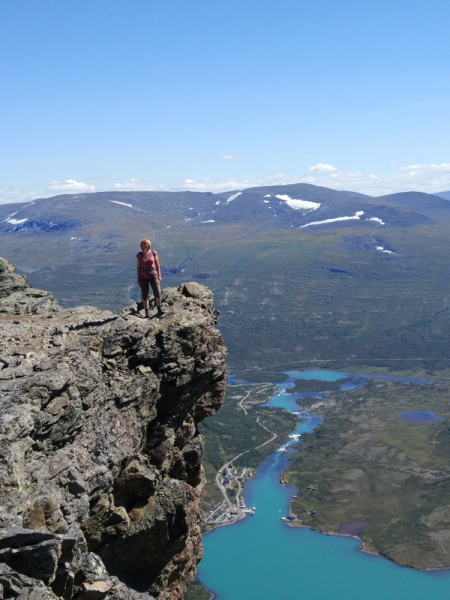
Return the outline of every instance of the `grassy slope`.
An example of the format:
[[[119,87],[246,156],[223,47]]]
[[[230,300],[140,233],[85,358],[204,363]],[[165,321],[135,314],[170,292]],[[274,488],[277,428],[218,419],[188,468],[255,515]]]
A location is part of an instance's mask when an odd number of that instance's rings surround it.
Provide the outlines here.
[[[135,278],[136,241],[145,231],[159,251],[163,265],[173,267],[186,257],[194,257],[184,273],[163,279],[163,285],[177,285],[198,273],[209,273],[213,276],[203,282],[215,290],[215,304],[222,313],[219,324],[230,352],[230,364],[233,369],[268,366],[314,359],[437,357],[447,356],[447,340],[450,335],[449,309],[450,267],[447,224],[425,225],[405,229],[369,228],[352,224],[329,229],[258,231],[242,225],[218,225],[212,229],[162,229],[162,224],[156,221],[149,227],[131,220],[128,227],[124,221],[120,236],[115,239],[115,254],[101,254],[108,245],[112,223],[85,227],[81,241],[71,245],[59,235],[42,244],[40,236],[5,237],[4,257],[29,270],[30,283],[53,291],[64,305],[92,304],[117,310],[139,294]],[[372,239],[379,235],[383,244],[394,249],[395,256],[355,249],[350,241],[355,238]],[[89,240],[94,234],[104,238],[95,254],[91,252]],[[349,273],[331,273],[330,268],[343,270]]]
[[[239,239],[234,242],[235,264],[226,264],[227,255],[215,258],[214,247],[210,249],[208,261],[222,263],[222,272],[214,282],[217,304],[222,311],[221,328],[230,351],[230,362],[236,365],[259,366],[320,358],[436,357],[446,355],[449,326],[447,318],[449,276],[448,253],[443,253],[443,246],[435,228],[422,227],[416,236],[396,231],[404,255],[397,259],[367,252],[347,251],[342,242],[343,230],[302,233],[277,232],[277,241],[262,233],[259,239]],[[330,267],[348,271],[351,275],[329,272]],[[362,233],[355,227],[346,231],[353,236]],[[427,257],[422,256],[417,249],[427,246]],[[232,279],[230,271],[237,276]],[[415,238],[417,245],[411,243]]]
[[[378,382],[371,382],[366,388],[334,393],[330,396],[337,404],[324,410],[325,420],[313,434],[306,435],[300,451],[294,456],[286,478],[299,488],[299,498],[292,503],[292,511],[298,515],[304,524],[325,531],[337,531],[341,523],[356,521],[371,521],[361,536],[369,549],[383,554],[401,564],[421,568],[449,568],[450,563],[450,403],[448,373],[444,373],[433,386]],[[439,417],[445,417],[447,421],[427,425],[413,424],[400,421],[396,416],[398,412],[432,409]],[[309,513],[311,507],[319,514],[313,518]],[[307,490],[307,486],[318,487],[317,491]]]

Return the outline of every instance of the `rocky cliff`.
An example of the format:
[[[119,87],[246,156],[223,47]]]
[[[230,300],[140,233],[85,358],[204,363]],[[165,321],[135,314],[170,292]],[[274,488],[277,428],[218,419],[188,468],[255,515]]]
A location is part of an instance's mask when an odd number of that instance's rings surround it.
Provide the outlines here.
[[[202,552],[199,519],[204,478],[201,463],[203,443],[196,424],[221,406],[226,380],[225,350],[220,332],[215,328],[218,314],[212,306],[212,293],[196,282],[164,290],[166,313],[162,319],[144,319],[135,305],[125,309],[118,315],[86,306],[63,310],[49,293],[32,288],[10,263],[0,260],[0,598],[107,600],[143,599],[178,600],[195,574]]]

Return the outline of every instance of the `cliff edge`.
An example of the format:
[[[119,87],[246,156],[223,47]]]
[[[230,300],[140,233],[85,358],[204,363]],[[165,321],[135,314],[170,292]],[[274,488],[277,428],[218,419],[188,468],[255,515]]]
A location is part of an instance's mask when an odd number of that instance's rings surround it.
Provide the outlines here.
[[[69,309],[60,308],[50,293],[35,289],[6,260],[0,259],[0,598],[86,600],[150,600],[177,600],[182,598],[201,558],[200,507],[204,478],[201,462],[204,445],[196,425],[221,407],[226,383],[226,352],[220,332],[215,328],[218,313],[212,306],[212,292],[196,282],[164,290],[166,316],[144,320],[134,305],[125,309],[118,315],[86,306]]]

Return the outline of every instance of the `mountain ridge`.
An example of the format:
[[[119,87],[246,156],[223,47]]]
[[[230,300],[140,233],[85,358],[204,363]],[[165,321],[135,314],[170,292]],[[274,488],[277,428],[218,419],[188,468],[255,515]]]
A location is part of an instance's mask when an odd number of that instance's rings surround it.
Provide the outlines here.
[[[347,220],[382,220],[381,215],[385,214],[392,219],[392,224],[401,226],[429,222],[430,218],[424,211],[435,215],[438,211],[450,214],[450,207],[438,196],[416,192],[407,192],[382,196],[376,198],[354,192],[340,191],[308,184],[293,184],[284,186],[269,186],[245,189],[240,191],[215,194],[208,192],[97,192],[81,194],[67,194],[35,200],[23,205],[0,205],[0,233],[8,234],[29,231],[63,232],[78,231],[84,226],[104,222],[109,219],[126,219],[150,217],[157,220],[161,227],[190,227],[194,225],[237,223],[247,224],[249,220],[267,229],[309,226],[313,223],[334,219]]]
[[[444,192],[440,192],[435,194],[435,195],[445,199],[446,200],[450,200],[450,191],[446,191]]]

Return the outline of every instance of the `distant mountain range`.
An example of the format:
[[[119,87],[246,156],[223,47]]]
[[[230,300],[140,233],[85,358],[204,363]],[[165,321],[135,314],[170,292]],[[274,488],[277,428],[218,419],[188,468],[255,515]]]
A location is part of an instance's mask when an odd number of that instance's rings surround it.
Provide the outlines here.
[[[450,191],[445,191],[447,192],[442,192],[435,194],[438,196],[447,200],[450,200]]]
[[[214,289],[222,317],[220,322],[232,363],[251,366],[314,358],[369,357],[435,357],[449,355],[447,313],[450,309],[450,204],[444,193],[437,195],[414,192],[400,193],[376,198],[349,191],[341,191],[305,184],[252,188],[217,194],[194,192],[111,192],[63,195],[22,204],[0,205],[0,255],[17,265],[34,286],[52,290],[62,305],[91,304],[116,310],[138,296],[135,265],[140,240],[148,236],[160,254],[165,286],[196,279]]]
[[[437,196],[416,192],[409,192],[375,198],[354,192],[339,191],[307,184],[262,187],[218,194],[194,192],[107,192],[59,196],[37,200],[24,204],[0,205],[0,233],[10,234],[28,231],[57,232],[81,232],[87,227],[111,221],[126,222],[150,218],[161,226],[190,228],[202,225],[239,223],[263,227],[267,229],[278,228],[286,229],[328,224],[333,221],[355,220],[372,227],[376,223],[391,226],[410,226],[432,222],[433,216],[450,209],[449,205]]]

